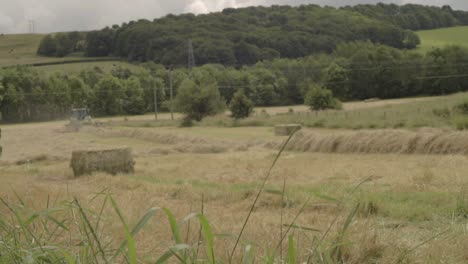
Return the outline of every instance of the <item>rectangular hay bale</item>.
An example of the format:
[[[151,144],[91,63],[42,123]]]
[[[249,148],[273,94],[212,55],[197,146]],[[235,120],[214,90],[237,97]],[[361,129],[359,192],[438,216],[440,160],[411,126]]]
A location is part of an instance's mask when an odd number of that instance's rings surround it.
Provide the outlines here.
[[[95,172],[105,172],[114,175],[118,173],[133,173],[135,161],[134,161],[131,148],[127,148],[123,149],[102,150],[96,151],[73,151],[70,166],[72,169],[75,177],[77,177]]]
[[[299,130],[301,129],[301,125],[299,124],[284,124],[280,125],[276,125],[274,129],[275,135],[278,136],[288,136],[290,135],[297,130]]]

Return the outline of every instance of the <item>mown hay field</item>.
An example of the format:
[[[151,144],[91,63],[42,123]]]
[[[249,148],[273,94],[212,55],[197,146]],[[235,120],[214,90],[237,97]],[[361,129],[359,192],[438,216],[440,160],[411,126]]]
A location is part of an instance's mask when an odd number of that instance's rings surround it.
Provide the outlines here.
[[[99,193],[111,193],[128,223],[133,227],[147,210],[154,207],[170,209],[179,224],[180,232],[184,238],[193,243],[197,240],[198,226],[182,220],[192,212],[200,212],[202,205],[204,214],[211,224],[215,243],[214,250],[219,261],[228,262],[231,249],[263,179],[285,138],[274,136],[273,127],[192,127],[132,128],[119,126],[85,127],[77,133],[63,133],[64,122],[2,126],[4,153],[0,166],[1,183],[0,188],[1,198],[11,204],[23,203],[33,208],[41,209],[64,200],[78,199],[82,206],[96,211],[100,211]],[[291,149],[284,152],[275,166],[241,239],[242,250],[247,243],[253,245],[257,262],[263,262],[266,249],[274,248],[287,228],[283,225],[292,223],[303,206],[303,210],[294,223],[302,228],[289,229],[296,245],[297,263],[306,261],[315,237],[321,238],[327,232],[325,248],[336,239],[350,212],[356,209],[340,252],[345,263],[426,263],[430,262],[465,263],[468,259],[467,249],[468,185],[468,158],[462,153],[418,153],[366,151],[318,152],[295,149],[306,144],[299,138],[292,138]],[[112,176],[102,172],[75,179],[69,165],[72,150],[98,150],[131,147],[136,161],[134,173]],[[152,263],[174,243],[167,218],[161,213],[157,213],[135,237],[138,260],[143,263]],[[115,213],[105,211],[103,241],[115,244],[125,238],[122,226]],[[327,142],[336,135],[355,141],[346,148],[353,148],[359,131],[305,128],[301,133],[310,134]],[[394,133],[410,134],[416,133],[446,133],[439,129],[387,131],[395,142]],[[288,244],[285,240],[280,250],[286,256]],[[9,210],[2,205],[0,211],[6,215]],[[240,262],[241,249],[234,262]],[[335,200],[343,200],[343,205],[338,206]],[[375,133],[372,129],[361,133]],[[376,132],[386,134],[385,129]],[[278,195],[284,187],[284,195]]]
[[[421,44],[418,48],[418,50],[425,53],[435,48],[441,48],[445,46],[452,45],[467,46],[468,40],[467,36],[468,30],[468,26],[460,26],[458,27],[454,27],[429,30],[418,31],[417,33],[421,40]]]

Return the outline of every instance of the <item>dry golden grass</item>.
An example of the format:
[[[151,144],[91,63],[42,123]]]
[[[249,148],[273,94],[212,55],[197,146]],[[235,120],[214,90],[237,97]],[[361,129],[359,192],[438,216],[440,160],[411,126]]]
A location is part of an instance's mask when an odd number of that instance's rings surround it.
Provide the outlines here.
[[[272,136],[272,128],[193,128],[189,129],[169,128],[142,129],[120,128],[87,128],[78,133],[62,133],[63,122],[4,126],[3,130],[4,162],[0,167],[0,197],[15,202],[14,190],[36,208],[44,207],[47,201],[78,198],[91,208],[98,207],[98,203],[89,201],[96,193],[106,189],[112,192],[129,222],[133,225],[149,207],[168,207],[180,220],[192,211],[198,211],[201,204],[201,195],[205,196],[205,212],[217,234],[238,234],[253,198],[254,193],[274,157],[275,150],[263,147],[265,142],[277,143],[285,139]],[[413,263],[463,263],[468,260],[466,219],[457,214],[457,199],[464,192],[463,187],[468,185],[468,178],[464,176],[468,170],[467,157],[460,155],[340,154],[286,152],[277,165],[267,185],[267,190],[280,190],[286,178],[286,201],[284,209],[284,223],[290,223],[306,198],[313,197],[298,221],[299,225],[325,230],[336,215],[340,214],[337,227],[343,224],[349,208],[360,202],[359,216],[352,223],[344,253],[348,263],[372,262],[373,257],[380,263],[397,263],[401,260]],[[73,149],[101,149],[131,146],[136,154],[135,174],[111,176],[101,173],[73,180],[68,160]],[[258,244],[257,251],[262,251],[264,246],[274,247],[279,238],[281,201],[279,196],[267,191],[263,196],[247,227],[243,241],[254,241]],[[139,255],[145,263],[165,251],[172,243],[167,221],[161,213],[136,237]],[[315,233],[295,231],[294,235],[303,257]],[[106,224],[108,236],[115,238],[124,238],[120,223],[110,216]],[[232,248],[233,238],[217,237],[217,256],[227,256],[227,249]],[[326,195],[339,198],[346,197],[345,211],[338,211],[332,202],[319,198],[316,194]],[[225,147],[220,153],[188,151],[182,149],[205,145]],[[42,154],[56,158],[45,159],[16,166],[15,161]],[[443,235],[406,254],[411,249],[444,230]],[[366,179],[355,194],[350,194],[351,188]],[[333,132],[331,129],[314,132],[324,136]],[[338,229],[333,228],[331,234],[332,239]],[[192,232],[198,232],[192,225]]]
[[[463,131],[456,131],[424,128],[413,131],[398,129],[392,130],[388,129],[378,130],[340,131],[331,133],[319,133],[313,130],[302,130],[295,135],[286,150],[310,152],[341,153],[390,153],[413,154],[459,154],[464,155],[468,154],[468,133]]]
[[[439,97],[420,97],[418,98],[412,98],[392,99],[380,100],[368,102],[360,101],[343,103],[343,110],[350,110],[348,111],[365,109],[382,107],[398,105],[412,103],[417,102],[421,102],[429,100],[437,99]],[[290,106],[268,107],[256,107],[255,110],[258,114],[264,109],[269,115],[281,114],[289,113],[289,109],[291,109],[295,112],[309,112],[310,110],[307,106],[303,105],[298,105],[294,106]]]

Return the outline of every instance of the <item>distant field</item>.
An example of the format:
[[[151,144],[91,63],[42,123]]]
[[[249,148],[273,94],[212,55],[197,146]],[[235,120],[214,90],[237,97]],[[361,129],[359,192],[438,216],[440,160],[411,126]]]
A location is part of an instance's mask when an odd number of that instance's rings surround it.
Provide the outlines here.
[[[97,58],[86,58],[79,54],[75,54],[67,57],[59,58],[39,56],[36,53],[41,40],[45,36],[41,34],[18,34],[14,35],[6,35],[0,36],[0,67],[30,64],[40,63],[63,62],[78,60],[94,60]],[[37,67],[37,69],[46,72],[58,72],[56,71],[71,73],[78,72],[84,69],[91,68],[97,66],[101,67],[105,71],[110,71],[114,67],[120,65],[124,65],[134,70],[142,69],[140,67],[132,65],[128,63],[115,61],[105,61],[103,62],[92,62],[50,65]]]
[[[468,26],[462,26],[460,27],[455,27],[438,29],[430,30],[418,31],[417,33],[421,40],[421,44],[418,49],[418,50],[422,52],[426,52],[434,48],[441,47],[449,45],[457,45],[464,46],[468,47]]]
[[[6,35],[0,36],[0,66],[10,66],[20,64],[29,64],[41,62],[46,62],[63,61],[70,60],[83,59],[83,57],[78,56],[73,56],[62,58],[55,58],[39,56],[36,53],[40,42],[44,35],[40,34],[17,34],[13,35]]]
[[[48,73],[58,72],[73,73],[78,73],[86,69],[90,69],[95,67],[99,67],[105,72],[109,72],[115,67],[120,66],[124,66],[130,69],[135,72],[140,70],[143,68],[129,63],[117,61],[106,61],[104,62],[88,62],[78,63],[59,65],[53,65],[37,67],[37,70]]]
[[[301,124],[306,127],[334,129],[373,129],[396,128],[411,128],[430,127],[454,129],[467,126],[468,118],[464,115],[460,115],[451,110],[457,105],[468,100],[468,93],[459,93],[454,95],[384,100],[372,102],[348,102],[343,104],[343,110],[332,110],[312,112],[304,105],[274,107],[256,107],[251,117],[235,121],[227,113],[205,118],[202,122],[196,123],[195,126],[222,127],[269,127],[279,124]],[[176,126],[181,122],[177,120],[171,121],[168,114],[160,115],[159,120],[154,122],[154,115],[148,115],[128,117],[126,122],[123,117],[104,118],[105,121],[113,121],[115,126],[140,127],[153,127]],[[446,116],[439,113],[446,112]],[[176,119],[181,117],[177,114]]]

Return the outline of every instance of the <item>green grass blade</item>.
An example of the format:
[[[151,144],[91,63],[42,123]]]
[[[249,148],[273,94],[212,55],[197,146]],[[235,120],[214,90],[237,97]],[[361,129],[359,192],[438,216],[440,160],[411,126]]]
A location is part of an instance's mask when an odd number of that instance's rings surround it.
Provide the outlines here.
[[[167,262],[172,256],[176,256],[177,258],[177,252],[182,251],[189,250],[191,247],[188,245],[184,244],[180,244],[172,247],[161,256],[158,259],[155,263],[156,264],[160,264],[167,263]]]
[[[53,217],[49,215],[47,215],[46,218],[53,222],[58,226],[63,229],[67,231],[69,231],[68,227],[64,225],[64,222],[67,220],[60,221]]]
[[[126,232],[126,236],[128,252],[128,260],[129,264],[135,264],[137,263],[136,248],[134,240],[131,235],[130,232],[129,233],[127,229]]]
[[[160,208],[150,208],[145,214],[132,229],[131,234],[132,238],[143,228]],[[127,239],[123,241],[122,241],[118,249],[114,254],[112,258],[113,259],[119,255],[122,251],[124,248],[127,243],[128,245],[128,241]]]
[[[181,241],[179,228],[176,220],[174,216],[170,210],[166,208],[161,209],[164,211],[167,216],[171,229],[172,234],[175,242],[177,244],[182,244],[182,241]]]
[[[214,247],[213,235],[211,231],[211,227],[205,216],[201,215],[198,216],[202,229],[203,235],[205,239],[206,247],[206,252],[209,258],[209,260],[210,264],[215,264]]]
[[[96,243],[97,244],[97,248],[101,254],[101,255],[103,259],[104,263],[108,263],[106,256],[99,239],[92,226],[88,219],[88,218],[80,204],[77,199],[78,198],[74,198],[74,202],[77,207],[81,217],[83,221],[83,225],[85,229],[86,235],[87,236],[89,241],[91,241],[91,237],[92,236]],[[91,247],[90,247],[93,252],[93,256],[97,262],[97,254],[94,250],[94,248],[91,244]],[[88,236],[90,232],[91,236]],[[89,233],[88,232],[87,230],[89,230]]]
[[[232,262],[232,260],[238,245],[243,234],[245,230],[247,224],[256,206],[261,195],[265,188],[267,182],[270,177],[272,172],[283,152],[285,151],[286,147],[292,138],[298,130],[299,129],[295,129],[284,143],[272,162],[266,175],[263,180],[259,190],[254,200],[240,231],[238,236],[231,253],[230,256],[229,262]]]
[[[67,264],[74,264],[76,263],[74,259],[69,253],[64,250],[61,250],[61,252],[66,261]]]
[[[293,235],[289,235],[288,238],[288,263],[292,264],[296,263],[295,260],[295,251]]]

